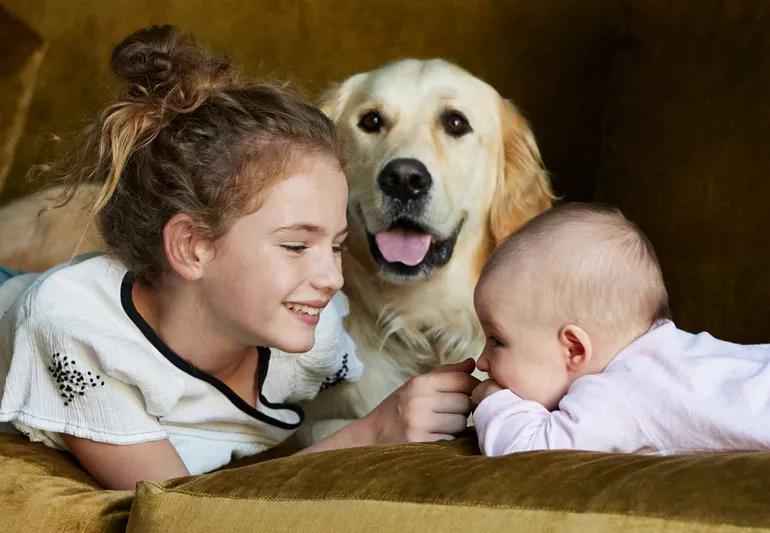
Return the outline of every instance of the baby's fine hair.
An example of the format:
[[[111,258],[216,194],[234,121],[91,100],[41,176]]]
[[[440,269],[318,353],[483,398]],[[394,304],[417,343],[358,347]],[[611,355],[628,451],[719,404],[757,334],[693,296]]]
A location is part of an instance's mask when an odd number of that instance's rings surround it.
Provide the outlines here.
[[[125,84],[119,98],[100,112],[92,124],[77,137],[78,149],[48,169],[69,186],[64,201],[71,199],[77,187],[84,182],[104,183],[91,211],[110,251],[141,279],[154,284],[169,269],[163,249],[162,228],[177,213],[189,214],[200,234],[213,240],[225,234],[237,217],[257,210],[269,186],[288,174],[305,154],[329,155],[341,163],[341,150],[333,123],[318,110],[277,84],[240,82],[226,58],[217,57],[198,47],[191,36],[180,34],[169,25],[142,29],[125,38],[112,52],[111,69]]]
[[[599,204],[567,203],[557,206],[530,220],[498,246],[482,272],[482,277],[497,268],[510,269],[510,276],[527,275],[527,283],[546,285],[537,294],[541,296],[549,294],[534,304],[547,313],[554,313],[563,321],[589,320],[605,328],[615,330],[633,327],[648,327],[658,320],[671,318],[666,291],[659,262],[651,242],[638,226],[629,220],[616,208]]]

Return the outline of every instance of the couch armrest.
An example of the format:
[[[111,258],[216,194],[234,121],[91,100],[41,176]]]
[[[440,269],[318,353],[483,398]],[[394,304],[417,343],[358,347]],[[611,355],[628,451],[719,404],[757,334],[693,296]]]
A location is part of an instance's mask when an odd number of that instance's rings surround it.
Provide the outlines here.
[[[35,86],[38,71],[44,55],[45,47],[43,38],[0,4],[0,48],[3,52],[0,56],[0,192],[2,192],[12,162],[16,146],[22,134],[29,106]]]

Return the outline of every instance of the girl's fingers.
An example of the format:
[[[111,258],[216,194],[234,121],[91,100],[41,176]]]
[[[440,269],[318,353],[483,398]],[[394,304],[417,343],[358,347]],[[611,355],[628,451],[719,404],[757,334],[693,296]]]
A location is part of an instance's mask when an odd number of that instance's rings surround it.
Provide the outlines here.
[[[432,434],[443,435],[452,435],[464,431],[467,426],[467,417],[463,414],[453,414],[437,413],[432,416],[428,429],[428,432]]]
[[[442,372],[430,376],[432,388],[436,391],[440,392],[457,393],[463,393],[469,395],[475,387],[479,384],[479,380],[469,374],[462,372]]]
[[[433,410],[435,413],[458,414],[467,415],[471,409],[471,402],[470,398],[467,394],[459,393],[443,393],[436,396]]]

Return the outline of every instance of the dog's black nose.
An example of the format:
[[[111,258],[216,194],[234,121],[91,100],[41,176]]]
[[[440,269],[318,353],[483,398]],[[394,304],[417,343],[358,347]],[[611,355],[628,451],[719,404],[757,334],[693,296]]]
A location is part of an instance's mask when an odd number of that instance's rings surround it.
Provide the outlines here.
[[[383,168],[378,177],[378,183],[383,192],[390,197],[406,201],[425,195],[432,185],[432,178],[424,164],[415,159],[394,159]]]

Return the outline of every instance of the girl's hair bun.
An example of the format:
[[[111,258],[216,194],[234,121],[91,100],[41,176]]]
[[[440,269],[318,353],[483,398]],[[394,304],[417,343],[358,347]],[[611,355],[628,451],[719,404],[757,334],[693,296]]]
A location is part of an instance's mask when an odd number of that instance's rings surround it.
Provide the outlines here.
[[[113,51],[111,62],[113,72],[129,84],[127,94],[128,98],[162,100],[170,107],[178,111],[188,111],[200,104],[212,91],[227,87],[231,82],[229,73],[230,65],[226,59],[213,57],[197,46],[193,38],[189,35],[179,34],[172,25],[162,25],[141,29],[126,37]]]

